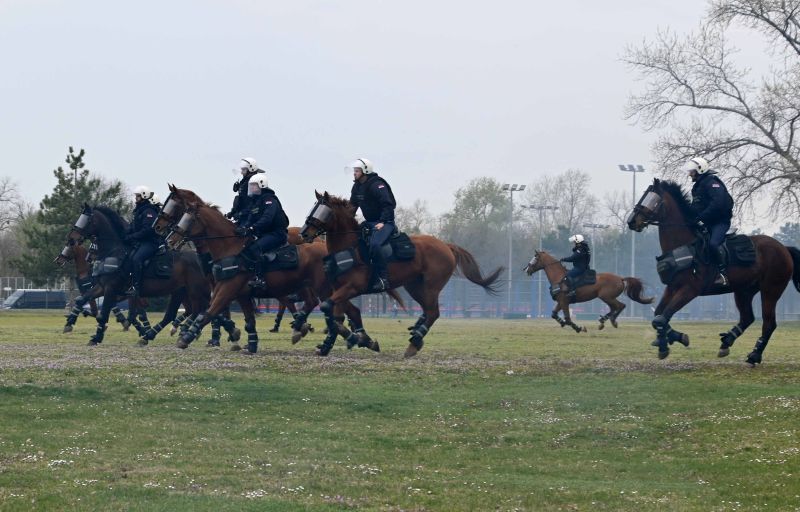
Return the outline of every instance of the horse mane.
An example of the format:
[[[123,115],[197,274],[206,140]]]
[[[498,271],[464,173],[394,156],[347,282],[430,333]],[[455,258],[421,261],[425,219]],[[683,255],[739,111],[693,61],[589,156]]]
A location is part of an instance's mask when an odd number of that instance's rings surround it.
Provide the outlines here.
[[[347,210],[351,217],[355,217],[355,209],[349,200],[342,197],[329,194],[327,203],[329,207],[339,209]]]
[[[695,221],[697,218],[697,214],[692,207],[690,199],[679,184],[673,181],[659,181],[660,187],[664,192],[669,194],[675,201],[679,209],[687,220],[688,221]]]
[[[107,206],[102,205],[94,206],[94,210],[100,211],[102,213],[106,216],[111,226],[120,238],[124,238],[128,228],[128,224],[117,211]]]

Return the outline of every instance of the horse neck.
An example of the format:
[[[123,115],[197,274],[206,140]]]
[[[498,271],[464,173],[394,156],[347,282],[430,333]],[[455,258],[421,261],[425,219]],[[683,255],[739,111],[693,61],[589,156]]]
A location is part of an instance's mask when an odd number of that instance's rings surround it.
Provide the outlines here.
[[[96,233],[95,234],[97,249],[97,254],[98,258],[103,258],[120,252],[124,253],[125,249],[122,240],[121,235],[117,233],[110,221],[105,215],[96,211],[92,214],[95,218]]]
[[[543,268],[549,282],[553,284],[560,282],[566,274],[566,270],[564,266],[553,257],[548,254],[544,253],[540,253],[540,257],[544,254],[544,258],[542,258]]]
[[[80,278],[88,276],[90,271],[90,266],[86,259],[87,252],[86,249],[79,245],[75,245],[73,248],[73,258],[76,270],[76,275]]]
[[[203,234],[198,236],[207,236],[208,238],[201,241],[205,251],[209,253],[213,260],[217,261],[221,259],[239,254],[244,247],[244,240],[235,235],[235,225],[215,210],[209,207],[200,207],[197,213],[198,222],[204,227]]]
[[[663,196],[670,199],[665,199],[663,219],[659,221],[658,229],[660,246],[663,252],[671,251],[679,247],[693,243],[697,237],[693,230],[689,226],[685,217],[668,193]]]
[[[333,227],[326,232],[326,242],[329,254],[357,246],[360,232],[358,224],[354,218],[345,215],[340,212],[336,212],[334,219]]]

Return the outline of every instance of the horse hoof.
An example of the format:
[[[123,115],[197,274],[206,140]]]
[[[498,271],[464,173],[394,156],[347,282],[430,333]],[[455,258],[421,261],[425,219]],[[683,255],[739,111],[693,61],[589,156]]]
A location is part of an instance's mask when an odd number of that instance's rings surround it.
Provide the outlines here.
[[[178,327],[172,327],[170,331],[170,336],[174,336],[177,332],[178,331]]]
[[[588,332],[586,327],[584,326],[582,326],[578,332]]]
[[[180,349],[184,349],[188,348],[189,344],[182,339],[181,339],[176,343],[176,347]]]
[[[306,324],[307,328],[308,326],[308,331],[312,333],[316,331],[315,330],[314,327],[310,324]]]
[[[241,350],[241,346],[237,343],[233,343],[230,347],[230,351],[235,352],[239,351]]]
[[[618,324],[615,320],[611,320],[611,323],[614,328],[618,328]]]
[[[317,355],[321,357],[326,357],[330,352],[332,348],[333,347],[323,344],[317,346],[316,355]]]
[[[128,332],[130,328],[130,324],[129,322],[125,322],[122,324],[123,330],[123,332]]]
[[[87,345],[88,346],[97,346],[101,343],[100,341],[90,340]]]
[[[293,345],[296,344],[302,339],[303,335],[301,331],[296,331],[296,330],[292,332],[291,342]]]
[[[146,346],[149,344],[149,340],[146,338],[142,337],[137,341],[138,346]]]
[[[236,342],[240,340],[241,336],[241,330],[238,328],[234,328],[234,329],[230,334],[229,332],[228,341],[231,342]]]
[[[670,353],[670,351],[668,347],[667,349],[663,351],[659,350],[658,355],[658,359],[661,360],[662,360],[668,357]]]
[[[207,344],[208,347],[220,347],[220,343],[219,340],[209,340]]]
[[[598,328],[598,330],[603,330],[604,328],[604,324],[605,323],[601,322]]]
[[[404,358],[410,358],[416,356],[419,351],[416,346],[410,343],[406,350],[405,349]]]
[[[272,333],[277,333],[279,332],[279,328],[277,327],[273,327],[267,332]]]
[[[367,348],[370,350],[380,353],[380,346],[378,342],[374,340],[369,343],[369,344]]]
[[[71,325],[65,325],[63,329],[62,333],[69,333],[73,331],[73,326]]]
[[[689,336],[686,334],[681,334],[681,336],[677,341],[685,347],[689,347],[690,342],[689,341]]]
[[[719,349],[718,353],[718,357],[721,358],[728,356],[730,353],[730,348],[728,347],[723,347]]]

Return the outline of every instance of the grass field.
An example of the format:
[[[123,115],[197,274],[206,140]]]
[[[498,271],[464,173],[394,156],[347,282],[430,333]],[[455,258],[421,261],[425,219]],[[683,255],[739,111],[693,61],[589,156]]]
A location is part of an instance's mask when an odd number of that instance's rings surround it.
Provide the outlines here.
[[[166,332],[145,348],[136,347],[136,337],[112,324],[101,347],[85,347],[94,325],[82,318],[71,335],[60,335],[63,316],[22,313],[0,313],[0,510],[629,510],[800,510],[800,324],[780,324],[766,352],[763,365],[753,370],[743,363],[761,329],[757,323],[736,343],[729,359],[717,359],[718,333],[731,325],[675,323],[692,337],[691,348],[675,346],[669,360],[657,361],[650,324],[622,322],[620,329],[595,330],[578,335],[549,321],[443,320],[436,324],[418,358],[403,360],[410,320],[366,319],[366,327],[381,343],[383,352],[347,351],[340,341],[327,359],[313,356],[313,346],[323,338],[319,331],[292,347],[287,332],[266,335],[272,318],[261,318],[261,351],[255,358],[204,346],[209,332],[186,351],[177,350]],[[316,313],[311,322],[323,326]]]

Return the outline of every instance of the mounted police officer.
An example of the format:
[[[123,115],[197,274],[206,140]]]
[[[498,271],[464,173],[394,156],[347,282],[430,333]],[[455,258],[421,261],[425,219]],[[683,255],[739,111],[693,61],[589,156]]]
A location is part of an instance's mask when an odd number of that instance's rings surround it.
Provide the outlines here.
[[[561,258],[559,262],[569,262],[573,263],[573,267],[566,275],[561,283],[561,288],[563,292],[574,295],[575,291],[574,286],[578,278],[589,269],[591,254],[590,247],[581,234],[575,234],[568,238],[570,243],[574,244],[572,250],[572,255],[567,257]]]
[[[396,204],[391,188],[384,178],[380,177],[374,170],[373,164],[368,159],[360,158],[349,164],[345,169],[353,172],[354,182],[351,192],[350,203],[357,208],[360,208],[366,224],[370,227],[369,254],[373,275],[370,292],[383,292],[390,288],[387,264],[381,252],[381,247],[396,230],[394,221]]]
[[[277,249],[287,243],[289,221],[276,194],[268,185],[266,176],[258,176],[248,182],[248,196],[249,210],[243,213],[240,224],[235,231],[241,236],[252,236],[257,239],[245,248],[240,254],[244,259],[248,269],[255,272],[255,278],[249,282],[251,287],[264,287],[265,283],[260,275],[257,265],[261,258],[261,254]]]
[[[684,169],[690,176],[694,184],[692,188],[692,207],[697,214],[697,226],[708,231],[711,257],[715,260],[719,273],[715,283],[724,286],[728,285],[727,266],[727,255],[724,244],[726,233],[730,229],[733,212],[733,200],[724,184],[717,175],[716,171],[710,169],[708,161],[700,157],[694,157],[685,164]]]
[[[162,242],[161,238],[157,235],[153,228],[153,224],[157,217],[158,210],[151,201],[155,195],[147,186],[138,186],[134,190],[135,207],[133,213],[133,219],[123,240],[134,247],[131,253],[132,271],[132,277],[131,286],[126,293],[131,296],[138,295],[141,290],[144,262],[155,254]]]
[[[241,219],[249,213],[249,206],[248,185],[252,177],[265,171],[258,168],[256,160],[251,157],[247,157],[241,159],[236,168],[232,169],[234,173],[242,176],[233,186],[233,192],[236,193],[231,211],[225,215],[236,223],[240,223]]]

